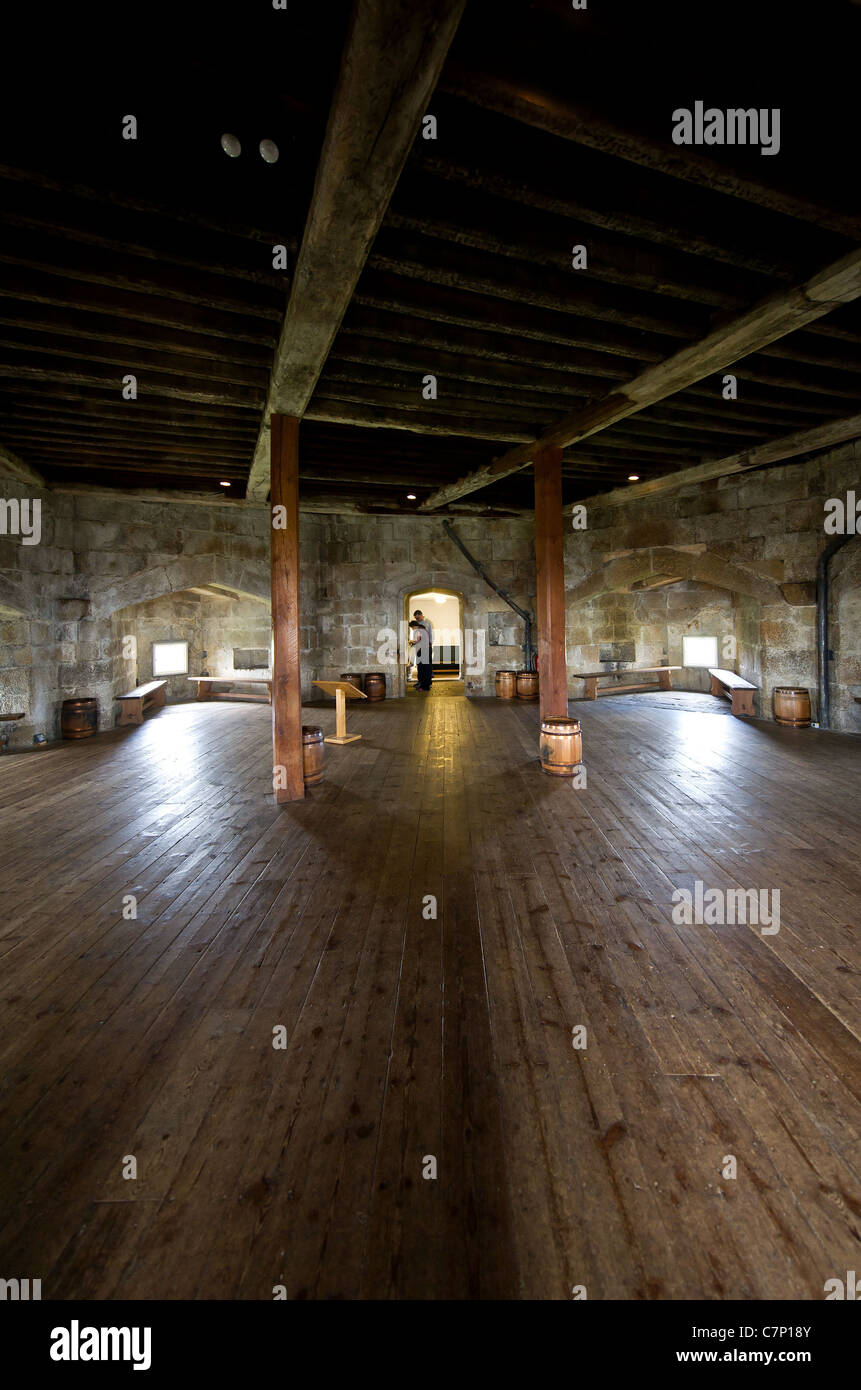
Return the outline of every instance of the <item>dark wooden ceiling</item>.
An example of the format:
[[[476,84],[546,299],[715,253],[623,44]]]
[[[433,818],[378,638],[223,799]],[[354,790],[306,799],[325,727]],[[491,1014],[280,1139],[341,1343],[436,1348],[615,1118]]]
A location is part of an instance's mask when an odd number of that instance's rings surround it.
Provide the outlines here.
[[[436,142],[417,138],[305,417],[302,433],[302,495],[309,502],[411,510],[435,488],[482,465],[707,333],[711,327],[851,251],[859,239],[857,74],[861,9],[852,3],[650,5],[591,0],[586,12],[562,2],[492,4],[470,0],[430,108],[439,123]],[[289,274],[272,270],[272,244],[286,244],[291,267],[301,238],[347,22],[347,4],[212,12],[181,5],[133,18],[40,25],[24,18],[8,38],[12,76],[3,93],[3,152],[0,167],[0,441],[52,481],[146,488],[245,491],[289,287]],[[735,364],[739,400],[722,400],[720,376],[710,377],[564,451],[565,500],[691,466],[858,410],[861,397],[861,309],[844,307]],[[740,180],[736,187],[670,166],[682,151],[670,143],[671,111],[699,99],[716,106],[781,107],[781,152],[721,147],[693,150]],[[507,477],[469,498],[473,506],[530,506],[529,470]],[[231,161],[218,146],[224,130],[240,137],[244,154]],[[270,167],[256,151],[261,137],[276,140],[282,157]],[[138,377],[138,401],[123,402],[119,382],[130,371]],[[121,117],[138,115],[138,141],[120,139]],[[574,243],[588,246],[589,270],[570,268]],[[438,400],[422,400],[422,377],[438,379]]]

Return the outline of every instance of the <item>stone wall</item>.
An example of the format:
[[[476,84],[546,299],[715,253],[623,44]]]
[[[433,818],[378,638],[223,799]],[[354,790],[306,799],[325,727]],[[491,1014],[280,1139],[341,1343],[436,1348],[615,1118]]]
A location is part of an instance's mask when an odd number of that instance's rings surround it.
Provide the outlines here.
[[[723,660],[760,686],[760,713],[769,718],[775,684],[807,685],[816,703],[815,584],[817,557],[830,539],[824,532],[824,503],[858,488],[861,444],[852,444],[801,463],[730,477],[621,505],[589,507],[587,530],[566,532],[568,657],[570,669],[594,667],[606,641],[633,643],[636,664],[680,663],[683,635],[704,632],[735,640],[737,660]],[[27,718],[14,735],[15,746],[30,745],[34,733],[58,737],[61,701],[75,695],[96,695],[102,728],[115,723],[117,691],[149,673],[122,657],[128,610],[166,599],[170,609],[140,611],[146,643],[162,622],[175,629],[180,616],[170,596],[211,586],[231,597],[222,608],[178,600],[210,671],[222,666],[234,646],[263,646],[269,588],[269,514],[266,505],[211,506],[100,495],[40,492],[3,477],[1,497],[38,498],[42,503],[41,543],[27,546],[16,536],[0,534],[0,707],[26,709]],[[440,518],[332,516],[301,514],[302,694],[314,697],[312,682],[353,670],[386,670],[391,694],[402,687],[404,597],[417,589],[440,587],[462,594],[469,694],[492,694],[496,669],[522,665],[522,624],[477,575],[443,531]],[[853,698],[861,687],[857,549],[852,541],[834,559],[832,702],[834,727],[861,732],[861,707]],[[535,611],[535,567],[531,518],[462,518],[454,526],[460,538],[520,606]],[[686,671],[679,684],[704,689],[703,672]],[[487,642],[489,628],[502,644]]]
[[[466,687],[471,694],[492,694],[497,669],[523,665],[522,623],[512,611],[513,629],[504,635],[516,637],[516,644],[491,646],[487,641],[488,617],[505,607],[503,601],[483,582],[443,530],[441,520],[433,518],[382,518],[334,516],[319,520],[319,576],[315,608],[319,643],[309,654],[320,679],[337,679],[343,671],[386,671],[389,694],[402,689],[405,652],[403,631],[404,599],[411,592],[438,587],[456,591],[462,596]],[[455,522],[455,532],[500,587],[506,588],[519,606],[535,612],[534,546],[531,519],[484,520],[466,517]]]
[[[830,570],[830,597],[829,646],[834,655],[831,665],[831,721],[833,727],[861,731],[861,705],[855,697],[861,698],[861,537],[855,536],[832,558]]]
[[[152,660],[152,643],[164,641],[188,641],[188,673],[195,674],[230,675],[234,673],[259,676],[266,673],[245,667],[239,670],[234,665],[234,651],[238,648],[259,648],[269,652],[271,640],[271,622],[269,602],[227,594],[209,594],[185,590],[119,610],[111,617],[115,628],[114,642],[122,649],[123,638],[134,637],[137,658],[123,666],[122,677],[126,689],[153,679]],[[168,703],[196,698],[196,687],[189,682],[186,675],[167,676],[166,694]]]
[[[760,686],[759,713],[771,719],[772,693],[776,685],[803,685],[810,690],[816,712],[817,686],[815,581],[818,556],[831,538],[824,532],[825,502],[857,488],[861,469],[861,442],[854,442],[807,461],[729,477],[611,506],[599,502],[587,509],[587,529],[570,531],[565,549],[569,639],[587,637],[589,605],[600,599],[621,623],[622,605],[613,596],[632,592],[633,586],[669,577],[731,593],[734,605],[734,633],[739,649],[736,670]],[[832,727],[861,732],[860,707],[849,696],[851,668],[837,665],[832,673],[842,688],[832,687]],[[679,611],[688,610],[676,635],[702,628],[702,617],[712,600],[705,599],[700,613],[692,612],[685,597]],[[644,652],[649,646],[645,621],[637,638]],[[857,641],[841,625],[842,643]],[[854,627],[853,607],[847,608],[847,627]]]
[[[683,637],[693,635],[717,636],[719,643],[719,664],[735,665],[733,657],[723,658],[725,638],[736,635],[734,596],[729,591],[694,581],[683,581],[648,589],[608,592],[583,602],[570,604],[567,619],[567,655],[570,693],[582,694],[582,685],[570,673],[579,670],[600,670],[602,661],[622,660],[637,666],[683,665]],[[673,675],[673,684],[681,688],[706,691],[711,687],[706,669],[688,667]]]

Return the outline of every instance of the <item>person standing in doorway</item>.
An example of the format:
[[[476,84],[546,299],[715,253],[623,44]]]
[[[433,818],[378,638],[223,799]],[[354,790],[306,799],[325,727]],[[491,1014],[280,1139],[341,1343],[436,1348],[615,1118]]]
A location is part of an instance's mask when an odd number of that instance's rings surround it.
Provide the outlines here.
[[[433,669],[434,632],[431,620],[424,615],[421,610],[415,610],[413,615],[415,620],[426,628],[429,636],[429,653],[428,660],[429,666],[428,689],[432,683]]]
[[[431,635],[427,625],[416,618],[410,622],[411,634],[410,642],[414,651],[417,670],[417,689],[423,693],[429,693],[432,683]]]

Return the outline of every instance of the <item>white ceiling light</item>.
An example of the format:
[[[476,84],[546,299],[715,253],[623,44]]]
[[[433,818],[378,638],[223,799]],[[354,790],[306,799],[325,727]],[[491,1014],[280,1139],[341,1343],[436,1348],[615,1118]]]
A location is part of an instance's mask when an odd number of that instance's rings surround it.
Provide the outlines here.
[[[639,475],[633,474],[628,475],[628,482],[634,482],[639,480]]]
[[[407,494],[407,500],[416,500],[416,494],[410,493],[411,494]]]
[[[241,153],[241,144],[237,137],[232,134],[226,133],[221,136],[221,147],[229,157],[234,158],[238,157]]]
[[[229,481],[221,481],[219,485],[222,487],[228,487],[231,485]]]
[[[265,139],[260,142],[259,151],[264,160],[268,163],[273,164],[279,159],[279,151],[277,145],[269,139]]]

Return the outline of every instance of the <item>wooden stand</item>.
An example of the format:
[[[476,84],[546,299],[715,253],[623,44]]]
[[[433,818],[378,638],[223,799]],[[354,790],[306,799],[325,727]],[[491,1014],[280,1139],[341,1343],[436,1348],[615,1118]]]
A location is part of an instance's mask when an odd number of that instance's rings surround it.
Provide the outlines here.
[[[336,702],[336,734],[325,737],[325,742],[341,745],[361,739],[362,735],[358,734],[347,735],[346,730],[345,705],[346,698],[367,698],[364,693],[351,683],[343,681],[314,681],[313,684],[317,686],[327,694],[334,695]]]

